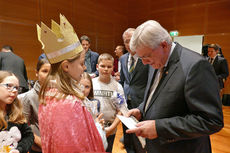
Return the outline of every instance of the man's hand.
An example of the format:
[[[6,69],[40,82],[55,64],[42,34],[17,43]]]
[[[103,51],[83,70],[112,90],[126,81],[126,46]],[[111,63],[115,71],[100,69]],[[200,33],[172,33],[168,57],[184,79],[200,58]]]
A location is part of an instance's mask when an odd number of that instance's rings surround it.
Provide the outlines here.
[[[143,121],[136,124],[137,127],[133,129],[130,129],[126,130],[126,133],[134,133],[138,136],[142,136],[142,137],[150,139],[154,139],[158,137],[155,124],[155,120],[149,120],[147,121]]]
[[[116,81],[120,81],[120,72],[117,72],[114,74],[115,78]]]
[[[141,113],[139,109],[136,108],[134,109],[129,110],[127,114],[124,116],[128,117],[133,116],[138,120],[142,119],[141,118]]]

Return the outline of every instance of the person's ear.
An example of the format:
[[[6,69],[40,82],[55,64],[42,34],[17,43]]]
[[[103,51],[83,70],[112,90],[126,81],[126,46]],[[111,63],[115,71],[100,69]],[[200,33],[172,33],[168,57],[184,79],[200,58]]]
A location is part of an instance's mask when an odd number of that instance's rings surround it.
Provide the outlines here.
[[[64,72],[68,72],[69,70],[69,62],[66,60],[64,60],[61,64],[61,66]]]
[[[35,74],[37,78],[38,76],[38,72],[35,68]]]
[[[97,71],[99,66],[97,63],[96,66]]]

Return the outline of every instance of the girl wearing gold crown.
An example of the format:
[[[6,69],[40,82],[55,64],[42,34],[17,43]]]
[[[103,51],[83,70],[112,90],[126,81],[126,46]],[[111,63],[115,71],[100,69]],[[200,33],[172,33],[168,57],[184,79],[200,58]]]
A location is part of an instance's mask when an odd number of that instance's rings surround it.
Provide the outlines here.
[[[60,15],[60,26],[52,21],[52,30],[50,29],[42,23],[38,30],[38,36],[43,45],[46,56],[51,64],[51,70],[41,89],[39,97],[41,102],[38,115],[39,119],[39,125],[42,143],[42,153],[66,153],[89,152],[104,152],[104,147],[101,138],[91,115],[83,101],[85,97],[80,88],[79,82],[81,78],[81,76],[85,69],[84,60],[85,54],[81,45],[72,27],[64,16]],[[56,38],[58,40],[51,40]]]

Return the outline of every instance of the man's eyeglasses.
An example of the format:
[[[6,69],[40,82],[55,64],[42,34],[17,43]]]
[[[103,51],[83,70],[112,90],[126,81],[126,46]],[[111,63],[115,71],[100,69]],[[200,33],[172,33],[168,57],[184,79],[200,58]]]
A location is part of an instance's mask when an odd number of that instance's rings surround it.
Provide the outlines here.
[[[22,90],[22,88],[18,86],[14,86],[13,84],[7,83],[5,84],[0,84],[2,86],[6,88],[7,90],[13,92],[11,91],[16,91],[20,93]]]

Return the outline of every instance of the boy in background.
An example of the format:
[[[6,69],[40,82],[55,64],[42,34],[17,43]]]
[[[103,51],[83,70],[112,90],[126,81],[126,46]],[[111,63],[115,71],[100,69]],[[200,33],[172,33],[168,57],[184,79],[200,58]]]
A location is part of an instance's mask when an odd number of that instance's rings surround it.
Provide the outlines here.
[[[116,116],[116,114],[120,114],[119,109],[118,111],[116,107],[112,102],[112,96],[114,92],[117,92],[124,96],[124,92],[122,87],[111,75],[113,71],[113,67],[114,59],[110,54],[106,53],[99,55],[97,69],[99,72],[99,76],[93,79],[94,95],[94,97],[100,101],[101,105],[101,112],[99,112],[104,114],[105,125],[105,129],[108,143],[108,147],[106,151],[107,152],[112,152],[112,149],[116,131],[116,128],[120,121]]]

